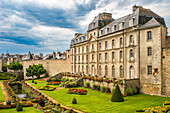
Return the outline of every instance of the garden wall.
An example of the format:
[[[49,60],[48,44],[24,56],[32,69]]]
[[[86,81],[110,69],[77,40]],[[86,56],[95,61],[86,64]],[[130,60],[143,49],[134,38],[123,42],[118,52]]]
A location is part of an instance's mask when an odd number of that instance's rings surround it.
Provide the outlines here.
[[[124,80],[125,88],[129,87],[128,88],[136,89],[134,88],[139,88],[139,79],[126,79]]]
[[[67,60],[61,59],[51,59],[47,60],[37,60],[21,61],[21,62],[23,66],[24,76],[25,79],[29,78],[27,77],[26,76],[26,68],[30,67],[29,66],[29,65],[38,64],[42,64],[47,71],[47,74],[50,76],[52,76],[59,73],[64,72],[70,72],[71,70],[70,59],[65,59]]]

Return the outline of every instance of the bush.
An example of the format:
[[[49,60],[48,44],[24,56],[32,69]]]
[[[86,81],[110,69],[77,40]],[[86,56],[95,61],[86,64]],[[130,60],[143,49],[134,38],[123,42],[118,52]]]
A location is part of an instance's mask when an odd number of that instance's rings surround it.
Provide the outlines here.
[[[133,94],[138,94],[138,89],[136,88],[133,89]]]
[[[114,93],[115,89],[114,87],[111,92],[112,92],[112,95]]]
[[[77,104],[77,101],[75,97],[74,99],[73,97],[72,104]]]
[[[102,92],[106,92],[106,87],[104,86],[102,86],[101,89]]]
[[[60,104],[57,104],[58,107],[60,107]]]
[[[98,91],[100,91],[100,85],[98,85],[97,88]]]
[[[72,87],[77,87],[77,83],[74,82],[72,83],[71,84]]]
[[[41,97],[39,101],[40,102],[38,102],[41,107],[44,107],[45,106],[45,102]]]
[[[16,111],[23,111],[22,105],[19,101],[16,107]]]
[[[56,78],[52,78],[51,81],[56,81]]]
[[[125,95],[131,96],[132,94],[133,96],[133,90],[130,88],[126,88],[125,91]]]
[[[90,83],[88,82],[86,82],[85,85],[86,88],[89,88],[90,87]]]
[[[95,84],[93,84],[92,87],[92,89],[97,89],[97,85]]]
[[[34,83],[34,80],[32,80],[32,83]]]
[[[106,87],[106,92],[109,93],[111,93],[109,86],[107,89]]]
[[[34,83],[35,84],[37,84],[36,80]]]
[[[114,92],[111,98],[111,102],[123,102],[124,100],[123,96],[121,92],[118,84],[117,84]]]

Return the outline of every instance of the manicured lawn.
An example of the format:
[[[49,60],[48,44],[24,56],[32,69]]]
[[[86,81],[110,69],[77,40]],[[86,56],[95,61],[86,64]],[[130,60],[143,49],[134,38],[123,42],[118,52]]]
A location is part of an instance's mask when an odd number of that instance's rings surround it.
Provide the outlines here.
[[[97,91],[91,89],[83,88],[82,86],[82,88],[87,90],[88,91],[87,95],[81,95],[71,94],[67,94],[68,88],[62,89],[55,91],[42,91],[53,98],[64,105],[86,112],[91,113],[97,112],[98,113],[132,113],[136,110],[142,109],[146,107],[147,108],[162,105],[163,102],[167,100],[169,100],[170,102],[170,98],[166,97],[154,96],[147,95],[145,94],[141,94],[133,96],[128,96],[124,98],[126,100],[123,102],[110,102],[111,94],[108,94]],[[78,104],[72,104],[72,99],[75,97],[77,100]]]
[[[0,87],[0,102],[5,101],[4,96],[2,92],[1,85]]]
[[[23,110],[25,110],[18,113],[43,113],[42,112],[32,107],[24,107]],[[0,109],[0,113],[17,113],[15,110],[17,109],[15,108],[11,108],[13,109]]]

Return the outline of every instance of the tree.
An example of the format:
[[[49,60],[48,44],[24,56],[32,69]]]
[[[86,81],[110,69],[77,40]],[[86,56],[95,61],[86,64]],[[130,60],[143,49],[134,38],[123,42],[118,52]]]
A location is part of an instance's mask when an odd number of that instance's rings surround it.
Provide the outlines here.
[[[111,98],[111,102],[123,102],[124,100],[123,96],[121,92],[118,84],[117,84],[114,92]]]
[[[39,78],[41,77],[39,76],[43,74],[46,73],[46,68],[45,70],[42,64],[37,65],[33,64],[34,65],[29,65],[29,68],[26,68],[26,73],[27,71],[26,76],[28,77],[32,76],[33,79],[34,77],[35,75],[36,77]]]
[[[22,64],[18,62],[15,61],[11,62],[7,67],[9,68],[7,69],[14,70],[14,72],[17,70],[22,70],[23,68]]]
[[[7,72],[7,65],[8,67],[7,63],[4,63],[2,66],[2,68],[3,72]]]

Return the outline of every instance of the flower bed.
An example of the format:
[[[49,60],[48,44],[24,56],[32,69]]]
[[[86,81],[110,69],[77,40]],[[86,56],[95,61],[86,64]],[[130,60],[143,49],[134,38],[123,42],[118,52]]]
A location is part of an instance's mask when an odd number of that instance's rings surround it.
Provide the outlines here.
[[[57,88],[56,87],[50,86],[43,86],[45,87],[40,87],[37,89],[49,91],[53,91]]]
[[[136,110],[136,112],[140,112],[153,113],[167,113],[167,109],[168,111],[170,109],[170,105],[166,105],[166,104],[170,104],[170,102],[169,101],[165,101],[162,107],[160,106],[153,107],[149,108],[144,108],[141,110]]]
[[[67,92],[67,94],[72,94],[85,95],[87,94],[87,90],[83,89],[70,88]]]
[[[61,82],[51,81],[46,83],[48,84],[46,85],[59,85],[60,83]]]

